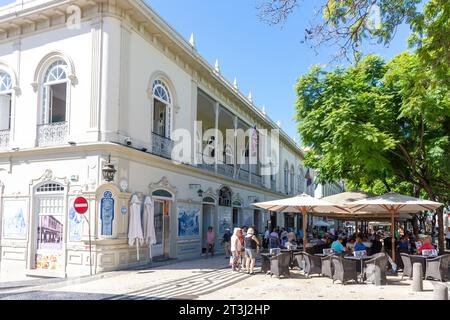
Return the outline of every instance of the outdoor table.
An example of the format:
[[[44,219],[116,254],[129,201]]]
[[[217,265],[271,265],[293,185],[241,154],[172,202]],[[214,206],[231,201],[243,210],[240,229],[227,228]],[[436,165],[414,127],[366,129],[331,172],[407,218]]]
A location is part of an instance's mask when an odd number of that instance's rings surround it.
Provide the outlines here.
[[[345,256],[344,258],[349,260],[353,260],[360,261],[361,265],[361,282],[364,282],[364,270],[363,263],[365,260],[369,260],[372,258],[369,256],[356,257],[354,256]]]

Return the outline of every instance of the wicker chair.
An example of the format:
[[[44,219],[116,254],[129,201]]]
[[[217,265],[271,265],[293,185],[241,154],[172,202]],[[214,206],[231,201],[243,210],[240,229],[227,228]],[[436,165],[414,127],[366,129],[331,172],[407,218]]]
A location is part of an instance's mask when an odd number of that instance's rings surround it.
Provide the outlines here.
[[[346,282],[350,280],[354,280],[358,283],[358,276],[356,268],[357,261],[351,260],[347,260],[340,256],[332,256],[331,259],[334,270],[333,277],[333,284],[337,280],[341,281],[342,285],[345,285]]]
[[[449,272],[448,267],[449,269],[450,255],[448,254],[434,258],[428,259],[426,262],[426,270],[425,279],[432,278],[441,281],[448,281],[449,277]]]
[[[334,267],[333,269],[332,260],[332,256],[334,256],[334,254],[331,254],[321,259],[322,270],[321,272],[322,276],[325,276],[329,278],[333,279]]]
[[[271,266],[271,261],[269,256],[261,254],[261,269],[262,273],[263,273],[267,274],[270,270]]]
[[[303,259],[302,254],[304,253],[300,252],[294,252],[293,257],[293,259],[291,263],[291,267],[292,269],[296,267],[298,267],[299,269],[303,268],[300,266],[302,266],[301,262]]]
[[[279,277],[282,275],[289,277],[290,277],[289,265],[290,263],[290,254],[288,253],[282,253],[276,256],[272,257],[271,258],[271,266],[270,270],[271,272],[271,276],[275,275]]]
[[[413,273],[412,264],[410,255],[404,253],[400,253],[401,259],[403,263],[403,268],[402,279],[403,281],[403,277],[409,277],[411,280]]]
[[[379,253],[374,255],[368,260],[364,262],[365,269],[364,271],[365,279],[370,282],[377,285],[387,285],[386,271],[388,263],[388,259],[385,253]]]
[[[303,270],[304,265],[303,262],[304,258],[303,257],[303,252],[299,253],[294,254],[294,260],[296,261],[296,265],[298,266],[300,270]]]
[[[305,261],[305,267],[304,272],[307,277],[309,277],[311,273],[312,274],[319,274],[319,276],[322,272],[322,267],[321,263],[322,261],[320,257],[316,256],[310,254],[305,252],[304,254],[303,252],[303,257]]]

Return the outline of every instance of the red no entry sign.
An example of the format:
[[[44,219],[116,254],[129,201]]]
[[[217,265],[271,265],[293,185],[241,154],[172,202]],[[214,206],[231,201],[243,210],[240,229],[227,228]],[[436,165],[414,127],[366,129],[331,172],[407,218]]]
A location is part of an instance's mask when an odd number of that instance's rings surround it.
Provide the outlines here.
[[[74,207],[75,211],[79,214],[85,214],[88,210],[88,200],[83,197],[79,197],[75,199],[74,203]]]

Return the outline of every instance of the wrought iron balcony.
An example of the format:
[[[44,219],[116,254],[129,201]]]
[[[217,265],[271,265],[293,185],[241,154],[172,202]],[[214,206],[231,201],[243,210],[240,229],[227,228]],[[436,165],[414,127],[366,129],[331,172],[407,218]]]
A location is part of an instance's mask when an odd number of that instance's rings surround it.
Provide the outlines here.
[[[262,177],[259,175],[252,173],[251,178],[252,185],[253,184],[258,186],[262,186],[263,185],[262,181]]]
[[[10,130],[0,130],[0,148],[5,148],[9,146],[10,136]]]
[[[158,156],[164,157],[165,158],[170,159],[172,158],[173,142],[170,138],[165,137],[155,133],[153,133],[152,136],[152,153]]]
[[[197,165],[198,168],[211,172],[215,173],[215,165],[214,163],[210,164],[206,162],[207,155],[202,155],[204,154],[199,153],[197,158],[199,163]],[[213,157],[211,160],[213,160],[210,162],[214,162],[214,161]]]
[[[41,125],[38,125],[38,129],[37,136],[38,146],[47,146],[60,145],[66,142],[68,134],[68,122],[59,122],[55,123]]]
[[[229,164],[224,164],[221,162],[219,162],[218,167],[218,173],[225,176],[233,178],[234,176],[234,166]]]
[[[241,181],[248,183],[250,182],[250,174],[247,170],[240,168],[238,171],[238,176],[237,178]]]
[[[276,192],[276,180],[271,180],[271,190],[275,192]]]

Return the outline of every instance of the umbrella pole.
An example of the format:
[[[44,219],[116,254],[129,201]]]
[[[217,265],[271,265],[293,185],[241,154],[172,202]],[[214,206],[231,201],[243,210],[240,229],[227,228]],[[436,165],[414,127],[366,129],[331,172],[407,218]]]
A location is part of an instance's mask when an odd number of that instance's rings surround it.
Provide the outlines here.
[[[307,238],[306,232],[307,230],[307,213],[306,208],[302,208],[303,224],[302,223],[303,229],[303,251],[306,252]]]
[[[396,260],[395,243],[395,221],[394,216],[395,210],[390,210],[391,215],[391,219],[392,239],[392,258],[395,263]]]

